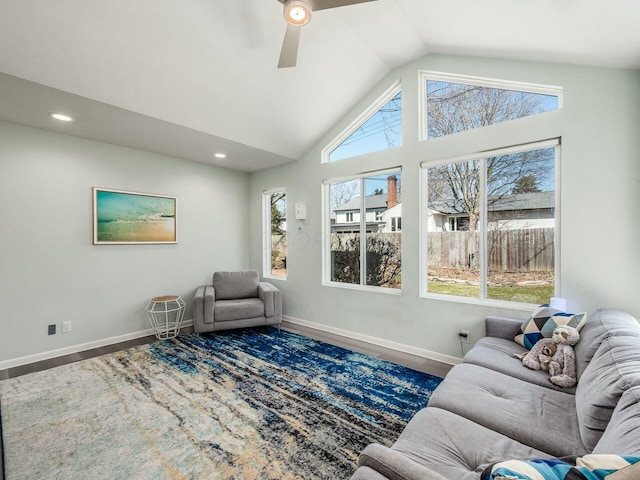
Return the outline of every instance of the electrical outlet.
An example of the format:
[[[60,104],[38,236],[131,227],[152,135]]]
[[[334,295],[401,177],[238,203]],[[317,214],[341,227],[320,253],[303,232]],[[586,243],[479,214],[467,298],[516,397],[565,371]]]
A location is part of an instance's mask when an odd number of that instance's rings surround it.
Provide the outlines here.
[[[466,343],[469,344],[470,342],[470,331],[464,330],[460,330],[458,335],[459,335],[460,338],[462,343]]]
[[[52,335],[56,334],[56,326],[55,324],[51,324],[49,325],[48,326],[48,335]]]
[[[63,333],[66,333],[71,332],[72,328],[72,326],[71,321],[64,321],[63,324]]]

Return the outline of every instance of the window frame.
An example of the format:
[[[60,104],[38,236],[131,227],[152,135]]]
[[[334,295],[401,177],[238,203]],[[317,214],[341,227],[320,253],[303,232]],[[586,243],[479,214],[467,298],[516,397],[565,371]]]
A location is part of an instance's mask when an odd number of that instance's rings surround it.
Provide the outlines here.
[[[286,199],[287,195],[286,187],[277,187],[266,190],[264,190],[262,196],[262,212],[263,230],[262,246],[263,268],[263,277],[266,278],[278,280],[287,280],[287,275],[276,275],[272,273],[272,265],[271,261],[272,249],[271,210],[271,196],[275,193],[284,193]],[[285,212],[285,223],[288,216],[288,203]]]
[[[484,77],[454,74],[433,71],[419,70],[419,141],[431,141],[441,138],[445,138],[450,136],[431,138],[428,137],[428,119],[427,112],[428,106],[427,81],[432,80],[507,90],[537,94],[556,96],[558,99],[558,109],[553,111],[559,110],[563,108],[563,87],[548,85],[506,80]],[[499,122],[495,124],[506,123],[528,117],[521,117],[515,119]],[[453,135],[464,132],[455,132]]]
[[[332,184],[341,183],[356,180],[361,180],[361,198],[359,226],[366,225],[366,203],[363,199],[367,196],[362,196],[364,183],[367,178],[381,175],[402,174],[402,166],[396,167],[343,177],[332,178],[323,180],[321,193],[322,201],[322,285],[325,286],[398,295],[402,295],[402,287],[396,288],[367,285],[362,281],[366,274],[366,267],[360,269],[360,284],[354,284],[331,281],[331,207],[330,203],[331,197],[330,189]],[[360,245],[366,245],[366,228],[360,228]],[[360,249],[361,266],[365,266],[366,247]],[[400,249],[401,257],[403,250],[401,236]]]
[[[420,193],[419,197],[420,205],[420,253],[419,257],[420,269],[419,289],[421,298],[436,299],[454,302],[530,311],[535,304],[487,298],[487,287],[488,271],[487,266],[488,250],[488,226],[486,192],[487,185],[486,170],[486,158],[546,148],[555,147],[554,169],[555,173],[554,216],[554,290],[556,298],[560,296],[561,256],[561,196],[560,192],[561,138],[551,139],[499,148],[433,161],[424,161],[420,163]],[[482,161],[480,172],[480,183],[479,196],[482,202],[481,211],[481,219],[479,233],[481,258],[480,262],[479,297],[468,297],[428,292],[428,269],[429,265],[428,250],[428,169],[434,166],[476,160]]]
[[[340,146],[343,142],[382,108],[387,103],[393,99],[396,95],[402,91],[401,81],[398,79],[389,87],[367,108],[348,125],[344,130],[322,149],[321,154],[321,164],[330,163],[343,161],[369,154],[362,154],[338,160],[331,161],[329,157],[332,152]],[[402,132],[401,137],[400,145],[391,148],[397,148],[403,145]],[[401,119],[402,115],[403,106],[401,109]],[[404,105],[404,97],[401,104]]]

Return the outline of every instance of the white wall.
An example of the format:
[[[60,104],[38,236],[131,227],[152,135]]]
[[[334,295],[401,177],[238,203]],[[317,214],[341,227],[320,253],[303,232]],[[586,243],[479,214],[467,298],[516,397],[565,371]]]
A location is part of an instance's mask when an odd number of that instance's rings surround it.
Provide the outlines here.
[[[558,137],[562,137],[561,180],[561,265],[559,294],[567,298],[569,310],[591,312],[602,306],[621,307],[640,319],[640,161],[640,72],[459,57],[429,56],[395,70],[360,101],[300,162],[252,174],[250,185],[251,264],[260,266],[260,196],[262,191],[277,186],[286,186],[291,206],[298,200],[307,202],[309,215],[305,222],[295,221],[292,210],[288,211],[288,272],[286,281],[274,281],[283,291],[285,315],[320,324],[451,356],[461,356],[457,333],[460,328],[471,330],[473,341],[484,335],[484,317],[491,313],[525,318],[528,311],[421,298],[419,290],[419,163],[425,161],[444,159],[494,148]],[[402,165],[403,243],[402,296],[321,286],[321,180],[394,167]],[[564,109],[424,142],[418,142],[418,69],[494,78],[564,87]],[[399,77],[402,81],[403,99],[403,145],[397,148],[328,164],[320,164],[320,151]]]
[[[6,123],[0,123],[0,362],[120,336],[149,329],[143,309],[151,297],[166,294],[180,294],[188,303],[186,318],[191,318],[191,300],[198,284],[209,283],[214,270],[247,268],[249,264],[247,215],[248,174]],[[92,245],[92,190],[93,186],[177,196],[179,244],[174,245]],[[46,326],[51,323],[57,324],[58,333],[48,337]],[[72,321],[72,333],[61,333],[64,320]]]

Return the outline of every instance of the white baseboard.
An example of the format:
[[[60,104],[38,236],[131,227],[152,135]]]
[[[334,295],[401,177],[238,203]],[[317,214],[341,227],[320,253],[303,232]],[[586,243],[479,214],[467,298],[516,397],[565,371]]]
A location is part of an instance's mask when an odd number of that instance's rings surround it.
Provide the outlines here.
[[[2,361],[0,361],[0,370],[6,369],[72,354],[92,349],[106,346],[155,334],[155,331],[151,328],[148,329],[94,341],[53,350]],[[188,327],[193,325],[193,320],[188,320],[183,323],[181,327]]]
[[[460,358],[420,348],[399,343],[334,327],[288,316],[283,315],[283,321],[309,328],[334,334],[340,336],[357,340],[371,344],[410,354],[427,359],[454,366],[462,362]]]
[[[317,330],[391,349],[396,351],[408,353],[416,356],[454,366],[461,362],[460,358],[439,353],[363,334],[289,316],[283,315],[283,321],[290,323]],[[0,370],[6,369],[85,351],[147,336],[154,334],[154,329],[149,329],[62,348],[6,360],[0,362]],[[188,320],[182,325],[186,327],[193,325],[193,320]]]

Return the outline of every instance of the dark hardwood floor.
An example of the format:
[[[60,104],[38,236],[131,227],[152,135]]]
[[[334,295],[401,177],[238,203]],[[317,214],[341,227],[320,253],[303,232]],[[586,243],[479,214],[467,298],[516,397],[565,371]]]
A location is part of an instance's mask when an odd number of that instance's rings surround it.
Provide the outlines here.
[[[16,377],[30,373],[45,370],[67,364],[121,350],[144,344],[150,343],[157,340],[155,336],[152,335],[93,349],[71,354],[23,365],[3,370],[0,370],[0,380]]]
[[[301,334],[330,344],[335,345],[405,366],[426,373],[442,377],[451,369],[449,365],[407,353],[394,350],[316,329],[310,328],[287,322],[283,322],[282,326],[283,330]],[[157,341],[155,336],[151,335],[136,339],[54,358],[15,367],[6,369],[0,371],[0,380],[17,377],[26,374],[44,370],[98,356]],[[181,334],[193,333],[193,326],[181,329]]]

